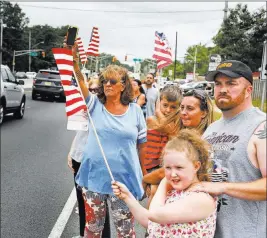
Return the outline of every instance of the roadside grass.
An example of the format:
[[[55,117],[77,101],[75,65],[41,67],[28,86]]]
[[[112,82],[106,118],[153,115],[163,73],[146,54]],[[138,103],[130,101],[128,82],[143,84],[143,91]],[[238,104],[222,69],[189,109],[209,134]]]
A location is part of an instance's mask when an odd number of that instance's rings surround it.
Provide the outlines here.
[[[260,108],[261,104],[261,100],[259,99],[255,99],[257,100],[253,100],[252,102],[254,106]],[[267,107],[267,101],[265,100],[263,108],[263,110],[266,114],[267,109],[266,111]]]

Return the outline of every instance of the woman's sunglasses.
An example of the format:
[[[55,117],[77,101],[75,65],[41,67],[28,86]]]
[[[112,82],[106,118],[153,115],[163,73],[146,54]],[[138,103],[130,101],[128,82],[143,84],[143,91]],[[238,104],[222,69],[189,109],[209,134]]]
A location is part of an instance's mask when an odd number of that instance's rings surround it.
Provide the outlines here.
[[[116,85],[119,81],[120,80],[112,79],[103,79],[102,82],[102,84],[107,84],[109,81],[111,85]]]

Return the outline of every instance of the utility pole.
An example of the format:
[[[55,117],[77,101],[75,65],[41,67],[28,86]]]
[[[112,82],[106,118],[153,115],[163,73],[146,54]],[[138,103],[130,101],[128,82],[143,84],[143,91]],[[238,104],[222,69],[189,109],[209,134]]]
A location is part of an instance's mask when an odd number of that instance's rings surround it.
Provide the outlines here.
[[[29,27],[29,72],[31,72],[31,30]]]
[[[13,53],[13,57],[12,66],[12,72],[15,73],[15,56],[16,52],[14,49]]]
[[[95,71],[97,74],[98,70],[98,57],[96,57],[95,67]]]
[[[173,78],[175,81],[176,73],[176,65],[177,59],[176,61],[177,55],[177,30],[176,33],[176,37],[175,50],[175,58],[174,71]]]
[[[228,6],[228,1],[225,1],[224,15],[224,20],[228,19],[227,18]]]
[[[1,27],[1,37],[0,42],[1,40],[0,45],[1,45],[0,52],[0,61],[2,65],[2,56],[3,46],[2,48],[3,44],[3,20],[1,17],[0,21]]]
[[[3,21],[2,17],[3,19],[2,8],[2,4],[0,4],[0,13],[1,17],[0,21],[1,27],[0,25],[1,29],[1,33],[0,34],[1,34],[0,38],[1,36],[0,43],[0,48],[1,46],[0,51],[0,61],[2,65],[2,56],[3,46],[2,48],[3,44]]]
[[[194,64],[193,75],[195,81],[196,78],[196,66],[197,52],[197,46],[196,44],[195,53],[194,60]]]

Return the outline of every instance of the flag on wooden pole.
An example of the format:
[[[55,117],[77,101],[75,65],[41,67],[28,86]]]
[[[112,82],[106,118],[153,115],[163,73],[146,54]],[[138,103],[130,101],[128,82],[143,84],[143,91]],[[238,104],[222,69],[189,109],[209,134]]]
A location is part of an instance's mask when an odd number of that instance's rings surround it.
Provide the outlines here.
[[[98,27],[93,27],[90,40],[88,48],[86,54],[90,56],[99,56],[99,48],[100,40],[98,31]]]
[[[157,61],[157,68],[160,69],[172,64],[172,56],[171,49],[169,45],[169,43],[164,33],[160,33],[156,31],[155,34],[155,42],[154,53],[152,57]]]
[[[54,55],[59,72],[60,73],[61,83],[63,87],[66,98],[66,113],[68,117],[73,115],[78,112],[82,110],[86,110],[87,108],[85,103],[78,88],[74,85],[72,85],[73,67],[73,60],[72,51],[68,49],[62,48],[53,48],[52,51]]]
[[[81,37],[79,37],[76,39],[78,46],[78,50],[81,62],[83,65],[86,64],[87,60],[87,58],[83,43]]]

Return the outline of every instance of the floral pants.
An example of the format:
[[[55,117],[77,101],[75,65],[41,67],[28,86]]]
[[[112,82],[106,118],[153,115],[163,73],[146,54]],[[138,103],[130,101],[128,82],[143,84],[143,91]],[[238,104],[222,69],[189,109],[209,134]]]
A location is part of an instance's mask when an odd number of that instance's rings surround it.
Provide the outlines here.
[[[83,193],[85,204],[86,219],[85,232],[84,237],[91,238],[101,238],[102,231],[104,227],[106,211],[107,207],[106,206],[106,202],[108,199],[110,203],[112,217],[118,234],[117,237],[120,238],[135,238],[134,222],[134,218],[132,214],[126,204],[121,200],[115,196],[111,195],[97,193],[95,192],[87,191],[83,189]]]

